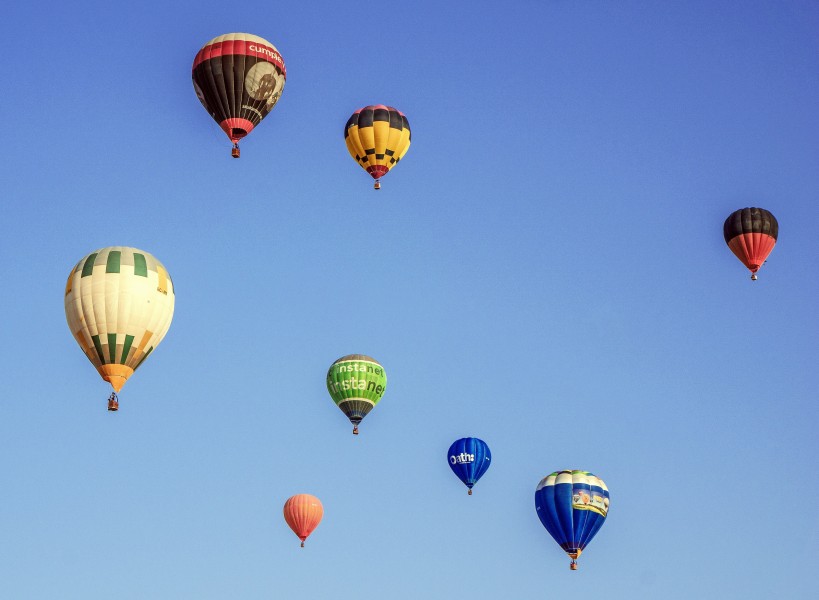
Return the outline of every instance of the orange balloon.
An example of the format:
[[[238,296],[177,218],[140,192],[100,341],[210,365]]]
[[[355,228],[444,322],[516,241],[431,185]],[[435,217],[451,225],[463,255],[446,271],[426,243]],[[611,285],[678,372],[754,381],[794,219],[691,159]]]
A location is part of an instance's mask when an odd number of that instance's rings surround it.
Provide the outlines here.
[[[301,547],[304,547],[304,543],[306,539],[315,529],[319,524],[323,516],[323,507],[318,498],[309,494],[298,494],[289,498],[284,505],[283,512],[285,521],[294,532],[301,540]]]

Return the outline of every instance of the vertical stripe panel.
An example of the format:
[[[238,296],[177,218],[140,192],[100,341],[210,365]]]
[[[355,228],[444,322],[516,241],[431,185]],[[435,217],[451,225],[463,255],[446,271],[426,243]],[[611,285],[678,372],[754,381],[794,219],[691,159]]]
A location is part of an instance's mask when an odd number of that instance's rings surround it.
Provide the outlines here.
[[[143,277],[147,277],[147,264],[145,256],[143,254],[135,253],[133,254],[134,262],[134,275]]]
[[[113,250],[108,253],[106,265],[106,273],[120,273],[121,257],[121,251]]]
[[[116,333],[108,333],[107,335],[109,358],[109,363],[116,363]]]
[[[124,343],[123,348],[119,362],[121,364],[126,364],[126,360],[134,339],[134,335],[126,335]]]
[[[83,266],[82,273],[81,277],[85,277],[89,276],[93,273],[93,269],[94,265],[97,255],[97,253],[92,253],[87,257],[85,262]]]

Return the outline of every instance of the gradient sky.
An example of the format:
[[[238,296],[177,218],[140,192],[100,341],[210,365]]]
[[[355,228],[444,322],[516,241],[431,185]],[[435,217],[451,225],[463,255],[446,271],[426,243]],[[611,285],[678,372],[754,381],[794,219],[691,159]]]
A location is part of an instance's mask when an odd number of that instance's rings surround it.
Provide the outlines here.
[[[0,597],[19,599],[418,599],[599,598],[814,599],[819,540],[817,457],[819,326],[816,229],[819,210],[819,3],[807,0],[414,2],[371,5],[339,2],[148,2],[18,3],[5,9],[0,39],[5,77],[0,107],[8,120],[2,152],[2,374],[0,385]],[[134,246],[154,254],[168,268],[177,290],[176,314],[166,339],[122,390],[119,414],[104,410],[109,390],[74,342],[64,319],[63,294],[67,274],[83,255],[110,244]],[[242,159],[230,159],[230,142],[197,102],[189,75],[194,55],[208,39],[237,30],[270,39],[285,58],[288,78],[281,101],[242,144]],[[535,516],[534,490],[541,477],[566,467],[588,470],[607,481],[612,511],[575,571]],[[353,110],[377,102],[395,106],[409,116],[412,148],[378,191],[345,151],[342,128]],[[325,390],[325,371],[336,358],[349,353],[369,354],[385,365],[388,391],[356,436]],[[724,244],[721,224],[732,210],[761,205],[778,217],[781,237],[756,283]],[[446,464],[449,443],[466,435],[487,441],[494,461],[470,498]],[[324,502],[325,518],[303,549],[282,518],[282,503],[294,493],[313,493]]]

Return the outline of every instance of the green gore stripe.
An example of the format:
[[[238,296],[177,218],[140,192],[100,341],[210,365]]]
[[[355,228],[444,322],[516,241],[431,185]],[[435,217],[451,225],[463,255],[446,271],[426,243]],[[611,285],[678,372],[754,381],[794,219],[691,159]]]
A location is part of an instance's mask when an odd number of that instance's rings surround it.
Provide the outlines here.
[[[110,251],[108,255],[106,267],[106,273],[120,273],[121,255],[121,251]]]
[[[92,340],[98,356],[99,360],[101,364],[105,364],[105,360],[103,356],[103,353],[100,341],[99,334],[92,336]]]
[[[129,352],[135,336],[130,335],[126,335],[122,353],[120,359],[119,364],[125,364]]]
[[[147,264],[144,254],[135,253],[133,254],[134,260],[134,274],[137,276],[147,277]]]
[[[92,275],[94,266],[95,260],[98,254],[96,253],[92,253],[87,257],[82,269],[82,273],[81,277],[86,277]]]
[[[116,334],[114,333],[107,334],[108,341],[109,359],[109,363],[113,364],[116,363],[116,358],[115,354],[116,350]]]
[[[137,364],[134,368],[135,371],[143,362],[149,356],[153,349],[153,347],[152,347],[147,350],[142,358]]]

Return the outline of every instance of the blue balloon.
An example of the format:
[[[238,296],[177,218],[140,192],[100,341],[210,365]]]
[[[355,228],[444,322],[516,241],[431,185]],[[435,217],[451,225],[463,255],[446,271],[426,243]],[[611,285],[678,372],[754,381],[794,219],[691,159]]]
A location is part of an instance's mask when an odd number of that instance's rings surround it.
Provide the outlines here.
[[[535,496],[536,511],[541,522],[550,534],[572,560],[570,566],[573,571],[577,569],[576,560],[604,523],[609,509],[609,493],[607,487],[603,481],[589,472],[576,470],[572,471],[566,470],[555,472],[541,480],[536,489]]]
[[[448,462],[451,469],[456,475],[469,489],[468,494],[472,495],[472,487],[477,482],[490,466],[491,456],[489,448],[485,442],[477,438],[469,438],[458,439],[450,447],[448,451]]]

